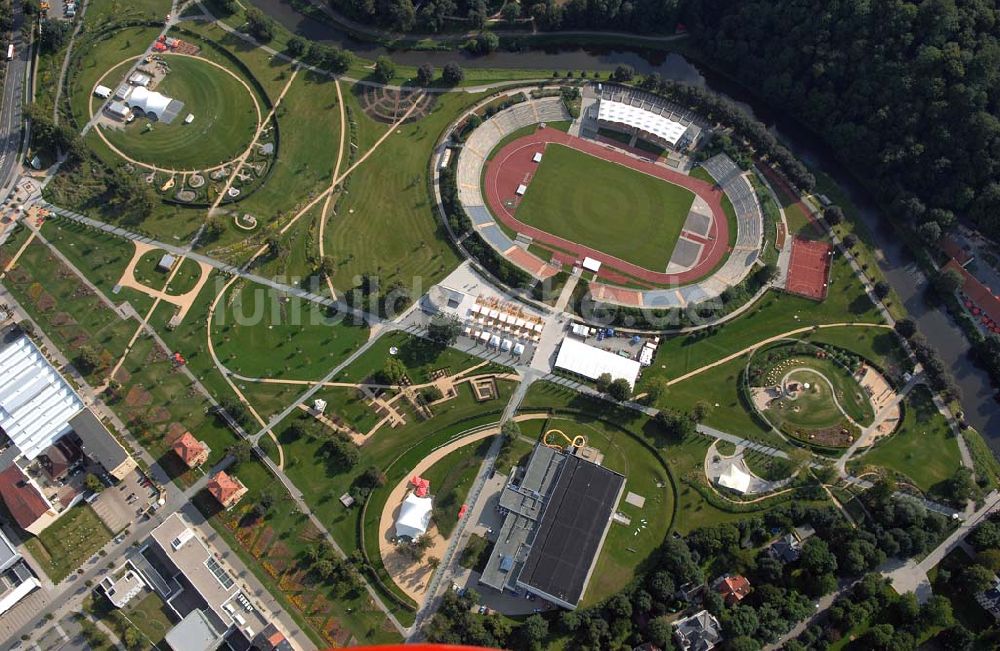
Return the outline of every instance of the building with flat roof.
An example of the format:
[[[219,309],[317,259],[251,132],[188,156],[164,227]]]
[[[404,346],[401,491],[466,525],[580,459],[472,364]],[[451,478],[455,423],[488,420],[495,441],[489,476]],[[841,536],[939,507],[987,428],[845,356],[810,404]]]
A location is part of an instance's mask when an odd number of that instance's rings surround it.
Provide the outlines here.
[[[81,450],[86,457],[95,463],[99,463],[108,474],[121,481],[138,466],[136,462],[105,426],[92,410],[84,409],[71,419],[69,423],[75,435],[79,438]]]
[[[499,499],[498,508],[505,517],[489,559],[480,579],[480,583],[498,590],[527,591],[565,608],[575,609],[584,594],[612,521],[612,516],[625,488],[624,476],[577,456],[537,444],[525,469],[514,469]]]
[[[252,595],[240,584],[218,554],[203,541],[196,530],[179,513],[174,513],[151,532],[150,537],[139,553],[130,556],[129,563],[164,600],[172,613],[180,622],[167,638],[172,648],[185,651],[217,647],[202,647],[197,645],[210,640],[235,640],[233,648],[248,649],[251,641],[270,624],[251,599]],[[174,646],[172,640],[189,646]]]
[[[562,342],[555,363],[555,367],[581,376],[591,380],[596,380],[602,375],[606,373],[614,379],[624,378],[633,389],[640,373],[641,367],[640,362],[600,349],[573,338],[565,337]]]
[[[31,571],[19,553],[6,536],[0,531],[0,616],[13,607],[21,600],[41,585],[39,581]]]

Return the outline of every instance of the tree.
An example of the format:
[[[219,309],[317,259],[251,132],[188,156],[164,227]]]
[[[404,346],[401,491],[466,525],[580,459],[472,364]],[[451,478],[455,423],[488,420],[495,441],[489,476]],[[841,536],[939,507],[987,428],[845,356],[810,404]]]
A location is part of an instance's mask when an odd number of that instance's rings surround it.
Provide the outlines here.
[[[514,632],[515,648],[522,649],[528,649],[534,651],[538,651],[543,648],[544,641],[548,634],[549,626],[546,620],[536,613],[527,618]]]
[[[374,65],[374,78],[383,83],[387,83],[395,74],[395,66],[393,62],[388,56],[382,55],[377,58]]]
[[[920,607],[919,616],[920,626],[925,630],[932,627],[941,628],[946,628],[952,626],[955,622],[951,603],[949,599],[940,595],[932,595],[929,600]]]
[[[245,12],[247,28],[247,32],[257,40],[263,43],[270,42],[274,35],[274,21],[255,6],[249,6]]]
[[[402,385],[407,375],[407,366],[397,357],[389,357],[386,361],[382,370],[377,377],[383,384],[394,385]]]
[[[39,46],[42,52],[51,53],[58,51],[67,41],[71,28],[71,22],[62,20],[43,20],[40,25]]]
[[[94,348],[88,345],[85,345],[80,348],[74,363],[78,370],[85,375],[89,375],[97,370],[101,365],[101,360]]]
[[[968,542],[978,551],[984,551],[988,549],[995,549],[1000,548],[1000,523],[993,520],[986,520],[973,529],[969,534],[967,538]]]
[[[941,228],[937,222],[930,221],[917,226],[917,234],[924,242],[930,245],[935,245],[941,240],[942,234]]]
[[[964,282],[962,274],[954,268],[945,268],[938,273],[933,280],[933,285],[935,289],[940,295],[945,296],[952,295],[961,288]]]
[[[844,214],[842,209],[836,205],[832,205],[824,209],[823,213],[823,217],[826,222],[832,226],[839,224],[844,221]]]
[[[843,242],[844,246],[848,249],[853,249],[857,245],[859,240],[857,236],[853,233],[849,233],[843,238]]]
[[[695,433],[697,424],[690,415],[680,413],[668,410],[661,410],[655,418],[655,421],[665,435],[672,440],[679,441],[684,439]]]
[[[635,70],[631,65],[623,64],[619,64],[615,69],[611,76],[612,80],[622,82],[627,82],[632,80],[635,75]]]
[[[387,480],[385,473],[376,466],[373,465],[366,468],[364,472],[358,478],[357,483],[362,486],[370,488],[376,488],[384,486]]]
[[[97,476],[92,473],[88,473],[85,478],[84,484],[87,489],[94,493],[100,493],[105,489],[105,485]]]
[[[599,376],[595,381],[595,387],[599,392],[603,393],[607,393],[610,386],[613,380],[611,374],[606,372],[599,375]]]
[[[894,327],[896,332],[902,337],[907,340],[912,339],[916,332],[916,324],[911,318],[904,318],[897,321]]]
[[[877,281],[873,287],[873,291],[876,297],[881,300],[886,298],[890,292],[890,287],[888,283],[884,281]]]
[[[517,20],[520,16],[520,5],[516,2],[510,1],[505,3],[501,11],[501,16],[504,21],[511,23]]]
[[[427,86],[432,83],[435,75],[435,68],[429,63],[424,63],[419,66],[417,70],[417,76],[416,74],[417,83],[423,86]]]
[[[432,319],[427,328],[427,335],[430,340],[441,346],[451,346],[457,341],[458,337],[462,332],[462,326],[457,320],[443,317],[437,317]]]
[[[651,405],[654,405],[666,394],[667,388],[666,382],[661,378],[654,378],[647,383],[646,388],[646,402]]]
[[[452,86],[457,85],[464,79],[464,72],[458,64],[454,62],[450,62],[444,66],[442,74],[442,80],[447,84]]]
[[[609,396],[618,401],[624,401],[630,399],[632,392],[632,387],[626,379],[622,378],[618,378],[613,380],[608,387],[608,391]]]
[[[978,488],[973,478],[972,470],[963,466],[959,468],[951,478],[947,480],[944,490],[953,500],[959,503],[964,503],[978,493]]]
[[[127,649],[138,649],[143,647],[143,637],[139,630],[133,626],[128,626],[124,633],[123,640]]]
[[[253,456],[253,446],[247,439],[240,439],[231,445],[227,450],[228,454],[233,457],[233,466],[236,467],[250,460]]]
[[[667,616],[661,616],[651,620],[647,626],[646,637],[651,643],[662,649],[667,647],[671,644],[673,633],[673,628]]]
[[[981,593],[992,585],[995,574],[987,568],[979,564],[973,563],[961,569],[956,576],[956,580],[960,588],[969,594],[975,595]]]
[[[301,57],[306,51],[309,43],[304,39],[296,35],[292,35],[288,40],[286,44],[286,48],[289,55],[295,58]]]
[[[829,548],[828,544],[821,538],[815,536],[808,539],[803,545],[800,560],[801,568],[814,576],[835,572],[838,566],[836,558]]]

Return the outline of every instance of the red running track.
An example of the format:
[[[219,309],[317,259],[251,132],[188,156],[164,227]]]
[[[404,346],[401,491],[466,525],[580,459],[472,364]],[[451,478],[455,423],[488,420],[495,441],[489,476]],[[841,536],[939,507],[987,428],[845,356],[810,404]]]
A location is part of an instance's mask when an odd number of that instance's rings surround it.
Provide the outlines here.
[[[679,285],[691,283],[708,275],[724,257],[729,250],[729,226],[722,207],[722,192],[706,182],[611,149],[604,145],[572,136],[561,131],[547,127],[507,144],[487,163],[485,181],[485,200],[493,214],[505,225],[536,240],[573,253],[580,259],[590,257],[613,269],[654,285]],[[516,187],[527,182],[537,165],[532,160],[533,155],[549,143],[557,143],[683,187],[693,192],[707,202],[713,215],[707,242],[703,248],[698,262],[689,270],[672,274],[653,271],[592,248],[565,239],[523,223],[514,217],[514,208],[509,208],[504,204],[504,200],[517,200]]]

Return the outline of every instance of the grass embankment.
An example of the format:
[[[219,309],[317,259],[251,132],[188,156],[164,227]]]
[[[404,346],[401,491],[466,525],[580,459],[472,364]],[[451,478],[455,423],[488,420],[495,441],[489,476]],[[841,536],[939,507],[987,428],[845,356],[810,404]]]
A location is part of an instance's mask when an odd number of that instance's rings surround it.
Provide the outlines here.
[[[47,528],[37,537],[28,539],[25,543],[32,555],[54,583],[58,583],[75,570],[92,555],[102,548],[111,538],[112,534],[89,505],[82,504],[72,508]]]

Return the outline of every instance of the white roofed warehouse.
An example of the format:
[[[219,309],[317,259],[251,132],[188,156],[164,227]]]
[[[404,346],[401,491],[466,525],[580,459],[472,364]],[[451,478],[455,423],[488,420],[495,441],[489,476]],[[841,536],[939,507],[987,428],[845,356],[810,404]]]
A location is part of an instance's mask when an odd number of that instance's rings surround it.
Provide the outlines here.
[[[640,373],[641,366],[639,362],[586,344],[579,340],[568,337],[562,341],[555,363],[556,368],[582,376],[590,380],[596,380],[603,374],[607,373],[614,379],[625,379],[633,389]]]

